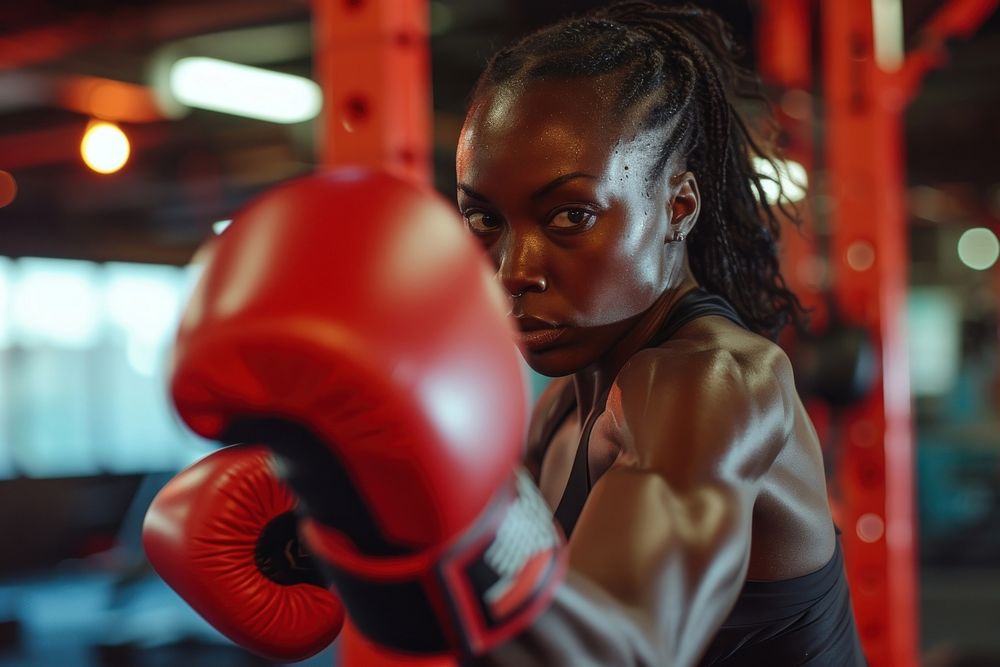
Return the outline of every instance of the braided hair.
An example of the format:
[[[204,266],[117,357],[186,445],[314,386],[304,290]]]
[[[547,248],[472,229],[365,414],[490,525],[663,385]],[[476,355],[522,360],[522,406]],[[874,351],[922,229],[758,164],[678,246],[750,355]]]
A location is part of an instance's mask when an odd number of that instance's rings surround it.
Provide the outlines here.
[[[688,238],[689,262],[696,279],[708,289],[727,298],[752,330],[774,339],[789,321],[801,327],[804,313],[796,296],[789,290],[781,274],[777,250],[781,226],[774,210],[765,204],[764,182],[776,180],[754,169],[754,156],[772,162],[753,138],[731,102],[737,99],[765,101],[755,76],[737,64],[738,52],[727,25],[713,12],[690,4],[670,5],[628,0],[547,27],[494,54],[472,92],[472,105],[487,92],[510,82],[616,75],[618,112],[638,111],[640,130],[659,130],[664,141],[648,175],[651,180],[659,177],[673,156],[680,155],[697,178],[702,195],[701,217]]]

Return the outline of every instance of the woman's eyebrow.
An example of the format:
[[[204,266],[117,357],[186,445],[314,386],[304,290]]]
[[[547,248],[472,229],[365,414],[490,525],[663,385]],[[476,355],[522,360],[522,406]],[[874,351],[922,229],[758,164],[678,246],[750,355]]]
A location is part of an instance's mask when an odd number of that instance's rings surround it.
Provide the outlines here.
[[[568,182],[580,178],[586,178],[596,180],[596,176],[583,172],[576,171],[562,175],[554,179],[547,184],[534,191],[530,196],[531,199],[536,200],[543,197],[547,194]]]
[[[539,188],[530,194],[531,199],[536,200],[541,198],[566,183],[579,178],[585,178],[596,180],[596,176],[583,172],[572,172],[557,177],[545,185]],[[456,188],[469,197],[486,202],[490,202],[489,198],[473,189],[465,184],[459,183]]]
[[[469,186],[460,183],[457,185],[457,189],[466,195],[472,198],[486,202],[490,201],[487,197],[469,187]]]

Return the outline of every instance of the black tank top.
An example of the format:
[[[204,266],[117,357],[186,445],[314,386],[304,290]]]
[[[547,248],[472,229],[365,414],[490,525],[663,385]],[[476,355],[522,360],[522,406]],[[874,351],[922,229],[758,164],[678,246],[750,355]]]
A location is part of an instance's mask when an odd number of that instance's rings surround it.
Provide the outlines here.
[[[703,667],[773,666],[778,667],[805,665],[812,667],[862,667],[866,665],[855,626],[846,579],[838,530],[834,556],[820,570],[793,579],[774,581],[746,581],[732,610],[709,645],[699,665]],[[564,493],[554,514],[568,538],[572,533],[592,486],[588,462],[589,437],[600,411],[594,411],[585,424]],[[670,312],[660,330],[647,347],[659,346],[692,320],[711,315],[722,316],[747,329],[731,305],[720,297],[699,288],[687,293]],[[576,407],[575,390],[570,382],[557,400],[542,435],[547,447],[556,430]],[[598,406],[606,403],[607,395],[601,397]]]

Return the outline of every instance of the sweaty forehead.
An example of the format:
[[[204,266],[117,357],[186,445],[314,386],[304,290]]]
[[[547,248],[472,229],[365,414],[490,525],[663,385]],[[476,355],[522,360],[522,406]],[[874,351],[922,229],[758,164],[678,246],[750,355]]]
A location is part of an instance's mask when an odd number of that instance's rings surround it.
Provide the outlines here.
[[[505,84],[487,93],[474,104],[463,130],[458,149],[458,170],[460,174],[470,169],[484,167],[490,162],[512,160],[527,165],[539,166],[570,162],[582,167],[590,163],[596,168],[612,153],[613,149],[633,134],[630,121],[615,109],[617,87],[611,76],[563,80],[546,80],[524,83]]]

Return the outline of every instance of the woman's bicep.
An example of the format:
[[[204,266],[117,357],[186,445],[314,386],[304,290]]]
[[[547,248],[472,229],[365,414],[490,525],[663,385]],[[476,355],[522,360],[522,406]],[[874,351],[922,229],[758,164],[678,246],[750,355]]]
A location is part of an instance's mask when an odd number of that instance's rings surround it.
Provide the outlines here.
[[[613,468],[595,485],[570,541],[570,569],[589,580],[624,607],[646,618],[658,649],[680,664],[688,664],[700,654],[734,604],[742,585],[748,563],[752,504],[749,490],[725,483],[706,484],[679,494],[663,477],[655,473],[622,466]]]
[[[570,542],[570,566],[609,593],[625,607],[642,611],[650,620],[662,645],[681,665],[695,661],[731,609],[741,589],[749,561],[753,508],[762,478],[781,446],[783,426],[781,397],[768,386],[755,386],[755,377],[774,376],[745,369],[728,353],[711,353],[680,360],[660,349],[638,357],[622,372],[608,401],[607,431],[623,446],[623,456],[593,487]]]

